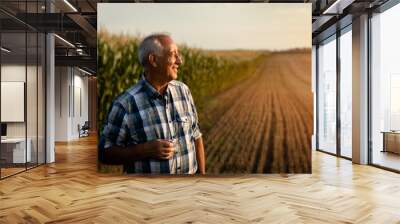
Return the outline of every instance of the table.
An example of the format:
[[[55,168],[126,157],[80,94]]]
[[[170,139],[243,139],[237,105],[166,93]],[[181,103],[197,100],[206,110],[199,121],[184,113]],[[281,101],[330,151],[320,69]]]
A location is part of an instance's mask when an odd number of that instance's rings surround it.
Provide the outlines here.
[[[384,131],[380,133],[383,133],[383,151],[381,152],[390,152],[400,154],[400,131]]]
[[[6,163],[22,163],[31,162],[31,148],[32,142],[30,138],[24,139],[26,138],[7,138],[5,139],[1,139],[1,155],[2,159],[4,159]],[[27,149],[25,154],[25,145],[26,141],[28,143],[26,149]]]

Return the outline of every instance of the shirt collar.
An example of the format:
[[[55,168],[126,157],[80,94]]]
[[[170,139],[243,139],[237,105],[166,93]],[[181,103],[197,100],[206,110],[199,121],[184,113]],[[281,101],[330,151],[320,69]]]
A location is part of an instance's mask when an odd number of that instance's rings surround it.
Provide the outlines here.
[[[148,95],[151,98],[157,98],[162,99],[163,97],[146,79],[143,72],[143,75],[142,73],[141,77],[140,81],[144,90]],[[164,95],[166,95],[167,94],[169,90],[168,85]]]

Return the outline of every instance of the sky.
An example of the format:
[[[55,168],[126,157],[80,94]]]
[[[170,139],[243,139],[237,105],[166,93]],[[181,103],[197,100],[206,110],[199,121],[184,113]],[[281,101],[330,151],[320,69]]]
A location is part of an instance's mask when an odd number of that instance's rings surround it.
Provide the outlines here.
[[[98,30],[105,29],[112,33],[118,34],[120,33],[145,36],[157,32],[168,32],[177,44],[185,44],[191,47],[214,50],[230,50],[237,49],[260,50],[284,50],[294,48],[311,48],[311,4],[292,3],[288,4],[267,3],[153,3],[98,3]]]

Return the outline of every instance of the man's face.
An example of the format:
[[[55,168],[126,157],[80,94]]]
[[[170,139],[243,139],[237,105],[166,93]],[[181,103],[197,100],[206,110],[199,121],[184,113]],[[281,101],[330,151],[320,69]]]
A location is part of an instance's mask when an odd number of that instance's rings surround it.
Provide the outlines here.
[[[171,38],[164,38],[161,42],[164,47],[164,49],[163,53],[161,57],[159,57],[159,61],[158,65],[159,67],[159,71],[164,77],[168,82],[177,79],[177,75],[179,66],[182,64],[182,61],[178,51],[178,48]]]

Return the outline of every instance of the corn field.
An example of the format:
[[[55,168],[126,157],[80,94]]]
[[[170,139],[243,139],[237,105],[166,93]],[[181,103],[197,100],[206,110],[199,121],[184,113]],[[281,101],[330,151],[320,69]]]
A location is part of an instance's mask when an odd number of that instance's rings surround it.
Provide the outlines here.
[[[310,73],[311,56],[310,49],[300,50],[293,49],[285,52],[258,52],[250,57],[247,51],[210,51],[192,48],[185,46],[179,46],[183,61],[178,72],[178,78],[189,86],[195,101],[199,116],[200,127],[205,145],[206,163],[206,172],[210,174],[277,173],[311,173],[311,158],[310,141],[312,130],[312,101]],[[99,124],[102,124],[112,100],[126,89],[137,82],[143,70],[139,64],[137,57],[139,38],[119,35],[115,36],[100,32],[98,48],[98,67],[99,112]],[[122,172],[122,166],[106,166],[100,163],[99,172]]]
[[[179,50],[182,56],[183,62],[178,72],[178,79],[188,85],[191,91],[197,107],[203,131],[209,129],[212,121],[208,121],[206,116],[202,112],[205,107],[207,102],[214,96],[237,83],[254,72],[265,56],[261,54],[246,60],[237,60],[214,55],[200,49],[195,49],[185,46],[179,46]],[[98,106],[98,130],[102,130],[103,121],[105,120],[108,110],[112,103],[113,99],[138,81],[143,71],[138,59],[138,46],[140,42],[139,38],[133,36],[121,35],[112,35],[104,31],[99,32],[98,45],[98,93],[99,99]]]

